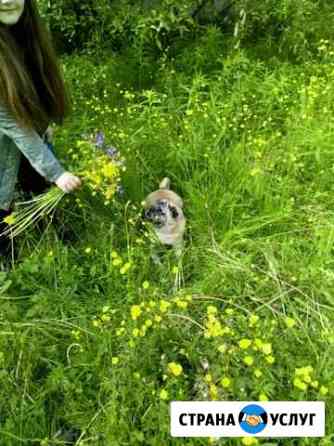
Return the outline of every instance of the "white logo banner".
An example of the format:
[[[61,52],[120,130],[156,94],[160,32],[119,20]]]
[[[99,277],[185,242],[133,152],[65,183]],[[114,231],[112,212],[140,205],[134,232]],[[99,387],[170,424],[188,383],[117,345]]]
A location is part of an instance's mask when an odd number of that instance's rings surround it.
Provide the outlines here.
[[[170,403],[171,435],[175,437],[243,437],[247,436],[266,437],[323,437],[325,433],[325,402],[303,401],[246,402],[200,401],[175,401]]]

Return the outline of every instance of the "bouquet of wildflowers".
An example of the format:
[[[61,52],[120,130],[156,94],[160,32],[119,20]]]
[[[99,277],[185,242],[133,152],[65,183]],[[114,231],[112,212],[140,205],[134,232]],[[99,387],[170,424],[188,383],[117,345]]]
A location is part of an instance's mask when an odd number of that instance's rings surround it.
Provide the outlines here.
[[[76,171],[77,175],[83,179],[86,187],[90,189],[93,195],[99,194],[103,197],[105,205],[110,204],[115,195],[123,192],[120,182],[121,172],[125,170],[125,161],[118,150],[112,146],[108,146],[105,142],[105,134],[100,130],[95,136],[93,135],[77,142],[75,150],[71,149],[69,154]],[[7,235],[13,238],[46,215],[50,214],[57,206],[66,193],[57,187],[53,187],[47,192],[37,196],[31,200],[17,203],[16,209],[3,221],[9,225],[0,235]]]
[[[91,137],[87,140],[77,141],[77,148],[79,152],[70,152],[74,164],[78,166],[76,170],[79,176],[84,178],[85,183],[91,190],[93,195],[100,194],[105,198],[105,205],[109,205],[116,193],[122,193],[122,188],[120,182],[121,172],[125,170],[125,161],[118,149],[112,146],[108,146],[105,142],[104,132],[100,131],[93,138]]]

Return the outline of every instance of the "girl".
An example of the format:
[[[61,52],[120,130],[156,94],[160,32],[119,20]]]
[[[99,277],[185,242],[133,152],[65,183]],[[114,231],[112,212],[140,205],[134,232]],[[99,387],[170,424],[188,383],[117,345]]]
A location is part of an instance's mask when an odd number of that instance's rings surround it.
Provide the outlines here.
[[[80,179],[63,168],[53,153],[48,126],[51,121],[61,124],[70,110],[70,103],[63,79],[49,35],[41,20],[34,0],[0,0],[0,233],[4,228],[3,218],[11,212],[12,201],[16,182],[18,181],[22,189],[30,193],[41,193],[50,182],[54,183],[65,192],[71,192],[81,185]],[[8,239],[0,236],[0,257],[8,252],[10,244]]]

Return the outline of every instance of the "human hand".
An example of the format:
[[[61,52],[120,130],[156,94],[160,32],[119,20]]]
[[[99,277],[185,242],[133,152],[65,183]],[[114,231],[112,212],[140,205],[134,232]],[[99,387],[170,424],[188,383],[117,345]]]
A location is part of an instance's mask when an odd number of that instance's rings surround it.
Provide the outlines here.
[[[55,182],[55,183],[62,191],[67,193],[73,191],[81,186],[81,179],[69,172],[64,172]]]

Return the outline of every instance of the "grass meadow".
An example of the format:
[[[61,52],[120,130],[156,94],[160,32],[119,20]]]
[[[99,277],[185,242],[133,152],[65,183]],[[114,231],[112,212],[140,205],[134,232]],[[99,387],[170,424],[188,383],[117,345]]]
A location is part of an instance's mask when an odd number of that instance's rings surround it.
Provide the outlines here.
[[[320,41],[314,55],[301,64],[275,57],[269,58],[251,49],[235,49],[225,52],[225,40],[218,29],[209,26],[196,46],[190,43],[171,58],[135,66],[129,54],[72,55],[63,59],[64,72],[75,102],[71,118],[55,132],[55,149],[65,166],[75,169],[82,141],[89,135],[103,130],[109,143],[118,148],[127,162],[122,177],[123,192],[109,205],[99,193],[91,194],[85,187],[62,201],[52,221],[26,232],[15,241],[19,256],[12,271],[0,274],[0,394],[1,446],[35,445],[140,446],[208,445],[327,446],[334,444],[334,269],[334,180],[334,50],[328,41]],[[325,400],[327,414],[325,439],[172,439],[169,434],[169,402],[174,400]],[[141,201],[168,175],[175,190],[184,198],[187,223],[186,245],[180,260],[171,251],[163,252],[161,265],[152,262],[152,242],[141,222]]]

